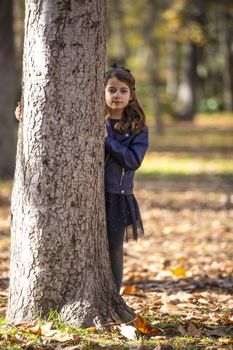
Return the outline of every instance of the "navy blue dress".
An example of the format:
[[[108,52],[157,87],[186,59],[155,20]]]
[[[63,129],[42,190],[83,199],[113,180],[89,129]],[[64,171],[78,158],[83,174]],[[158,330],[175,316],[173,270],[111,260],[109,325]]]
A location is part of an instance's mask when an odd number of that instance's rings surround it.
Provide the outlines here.
[[[119,245],[130,240],[137,240],[141,236],[143,236],[144,232],[143,225],[138,204],[134,194],[130,194],[114,193],[105,192],[106,214],[107,230],[109,245]],[[110,121],[113,125],[118,121],[110,118]]]
[[[106,209],[107,230],[108,236],[108,240],[110,245],[119,245],[126,241],[132,240],[136,240],[144,234],[143,225],[137,201],[133,194],[123,195],[125,194],[117,194],[106,192],[105,191]]]

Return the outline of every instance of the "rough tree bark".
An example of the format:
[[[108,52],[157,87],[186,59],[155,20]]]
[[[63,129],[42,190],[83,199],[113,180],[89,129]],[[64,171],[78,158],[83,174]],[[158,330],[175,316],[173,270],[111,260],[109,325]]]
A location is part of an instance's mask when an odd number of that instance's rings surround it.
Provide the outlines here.
[[[13,20],[13,9],[12,0],[1,0],[0,3],[0,78],[0,132],[0,149],[1,153],[0,158],[0,178],[13,178],[15,158],[15,133],[14,112],[15,98],[16,76],[15,54],[14,49]]]
[[[126,319],[132,318],[132,312],[126,305],[115,289],[108,256],[105,220],[103,181],[104,126],[103,107],[103,79],[105,56],[105,6],[105,0],[73,1],[29,0],[26,5],[23,87],[23,119],[20,123],[15,177],[12,198],[12,236],[10,282],[10,292],[7,317],[11,322],[30,321],[39,315],[44,316],[52,309],[58,310],[65,321],[74,322],[82,326],[94,324],[99,325],[117,318]]]

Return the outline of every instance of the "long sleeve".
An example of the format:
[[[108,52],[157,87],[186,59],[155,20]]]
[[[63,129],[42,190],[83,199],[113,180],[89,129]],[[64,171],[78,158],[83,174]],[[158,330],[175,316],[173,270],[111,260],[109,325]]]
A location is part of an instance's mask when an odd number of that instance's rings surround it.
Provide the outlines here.
[[[107,151],[127,170],[135,170],[139,168],[143,160],[146,151],[148,147],[148,131],[147,126],[143,131],[133,137],[132,141],[129,147],[124,146],[118,141],[109,136],[105,137],[105,146]]]

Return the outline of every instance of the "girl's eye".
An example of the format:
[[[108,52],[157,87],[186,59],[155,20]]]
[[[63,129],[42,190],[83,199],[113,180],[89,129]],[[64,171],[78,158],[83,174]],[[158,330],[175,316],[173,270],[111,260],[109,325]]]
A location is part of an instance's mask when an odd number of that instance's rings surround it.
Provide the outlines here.
[[[109,88],[108,91],[108,92],[112,94],[116,92],[117,90],[113,88]],[[129,93],[128,92],[128,90],[126,89],[122,90],[120,90],[120,93],[125,94]]]

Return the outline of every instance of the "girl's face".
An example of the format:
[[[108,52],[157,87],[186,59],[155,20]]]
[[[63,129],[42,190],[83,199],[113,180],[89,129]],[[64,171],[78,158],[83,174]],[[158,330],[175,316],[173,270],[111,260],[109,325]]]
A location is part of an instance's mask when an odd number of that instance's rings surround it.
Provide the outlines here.
[[[129,86],[124,82],[119,80],[114,76],[108,80],[105,90],[105,101],[109,110],[110,114],[118,119],[121,119],[123,111],[128,104],[131,98],[131,94]]]

